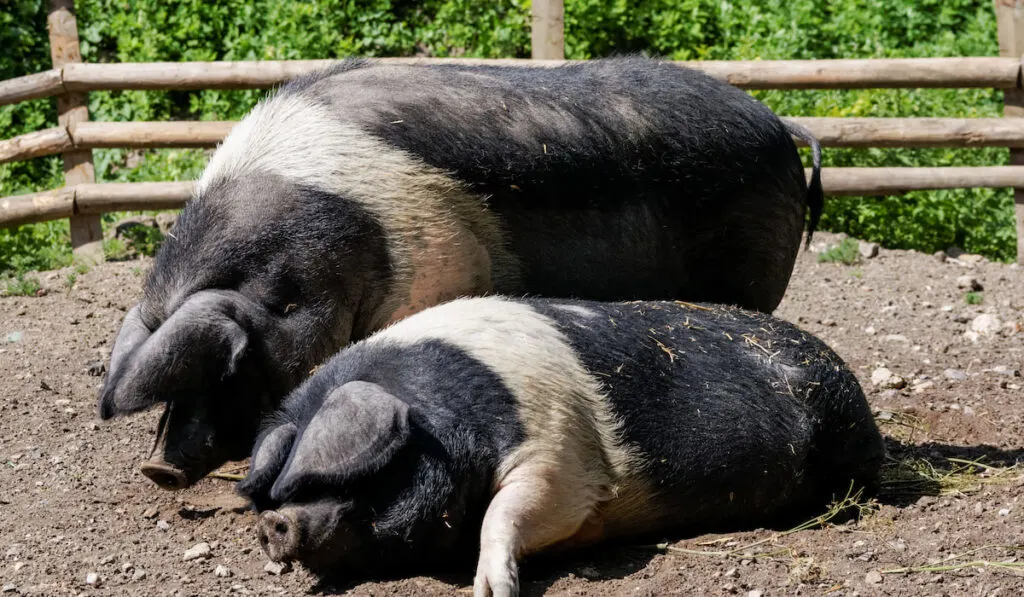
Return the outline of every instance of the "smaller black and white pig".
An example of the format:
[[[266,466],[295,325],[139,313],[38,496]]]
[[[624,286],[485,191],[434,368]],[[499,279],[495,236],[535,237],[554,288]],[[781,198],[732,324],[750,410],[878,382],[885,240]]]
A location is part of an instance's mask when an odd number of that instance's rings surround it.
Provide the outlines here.
[[[459,299],[422,311],[344,349],[290,395],[265,426],[254,447],[250,472],[237,488],[260,512],[259,539],[272,561],[298,561],[322,577],[396,574],[448,563],[479,548],[475,596],[518,594],[518,560],[530,553],[581,546],[611,538],[767,524],[812,512],[857,486],[874,493],[885,448],[859,384],[842,360],[821,341],[769,315],[730,307],[673,302],[612,303],[491,297]]]

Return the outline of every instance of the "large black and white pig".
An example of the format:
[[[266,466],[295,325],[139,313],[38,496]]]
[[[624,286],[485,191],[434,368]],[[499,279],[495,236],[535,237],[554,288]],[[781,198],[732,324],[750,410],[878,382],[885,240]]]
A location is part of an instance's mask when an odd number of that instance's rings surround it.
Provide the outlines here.
[[[859,384],[840,358],[819,340],[772,316],[730,307],[668,302],[610,303],[489,297],[461,299],[418,313],[340,352],[288,397],[256,440],[249,474],[237,487],[261,512],[258,532],[266,553],[275,561],[297,560],[319,575],[361,578],[376,573],[396,574],[441,564],[479,546],[475,595],[511,596],[517,593],[517,560],[528,554],[628,536],[768,524],[811,513],[856,488],[875,491],[885,447]]]
[[[355,61],[294,81],[255,108],[218,147],[170,237],[158,253],[139,304],[128,312],[114,345],[99,410],[102,419],[166,403],[159,455],[142,470],[166,488],[186,487],[223,462],[249,454],[259,421],[318,364],[343,346],[413,312],[456,297],[496,293],[608,300],[655,299],[705,300],[773,311],[787,286],[809,210],[812,231],[822,206],[816,142],[803,130],[786,124],[748,94],[696,72],[651,59],[600,60],[554,68],[384,65]],[[815,147],[815,173],[809,188],[791,133],[808,139]]]

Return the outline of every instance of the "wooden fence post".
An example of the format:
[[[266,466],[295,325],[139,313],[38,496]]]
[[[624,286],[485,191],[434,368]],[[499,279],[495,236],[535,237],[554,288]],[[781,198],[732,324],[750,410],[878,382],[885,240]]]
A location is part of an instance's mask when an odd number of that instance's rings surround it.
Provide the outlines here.
[[[564,49],[564,9],[563,0],[532,0],[531,46],[531,59],[542,59],[561,60],[565,58]]]
[[[69,63],[81,62],[81,58],[76,20],[74,13],[74,0],[50,0],[50,10],[47,20],[52,61],[54,68],[60,68]],[[103,262],[102,232],[101,215],[84,215],[76,213],[69,218],[72,248],[76,257],[95,263]],[[69,187],[83,183],[93,183],[95,179],[91,150],[72,150],[63,153],[65,185]],[[59,125],[63,128],[89,120],[85,93],[72,92],[57,97]]]
[[[1024,59],[1024,0],[995,0],[995,7],[998,25],[999,55]],[[1024,188],[1014,188],[1015,217],[1017,237],[1017,262],[1024,265]],[[1024,117],[1024,88],[1023,90],[1019,73],[1016,89],[1007,89],[1004,93],[1004,117]],[[1024,165],[1024,149],[1010,149],[1010,164],[1015,165]]]

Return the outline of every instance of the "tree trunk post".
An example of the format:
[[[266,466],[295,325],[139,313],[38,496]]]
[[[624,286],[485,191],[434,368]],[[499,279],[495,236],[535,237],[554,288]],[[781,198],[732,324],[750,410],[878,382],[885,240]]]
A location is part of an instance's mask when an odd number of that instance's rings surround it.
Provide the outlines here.
[[[564,9],[563,0],[533,0],[532,5],[531,46],[531,58],[537,60],[561,60],[565,58],[564,49]]]
[[[1024,0],[995,0],[995,7],[998,25],[998,37],[1000,56],[1014,57],[1020,59],[1024,56]],[[1017,238],[1017,262],[1024,265],[1024,188],[1014,188],[1014,208]],[[1024,92],[1019,74],[1016,89],[1007,89],[1004,93],[1004,117],[1024,118]],[[1010,149],[1010,165],[1024,165],[1024,149]]]
[[[50,10],[47,20],[53,68],[60,68],[69,63],[81,62],[78,33],[73,0],[50,0]],[[76,258],[96,264],[104,260],[102,242],[103,238],[101,215],[79,215],[77,211],[70,218],[70,231],[72,248]],[[71,187],[83,183],[93,183],[95,179],[91,150],[73,149],[63,153],[65,185]],[[85,93],[67,93],[57,97],[57,104],[59,125],[66,130],[76,123],[88,121],[88,111]]]

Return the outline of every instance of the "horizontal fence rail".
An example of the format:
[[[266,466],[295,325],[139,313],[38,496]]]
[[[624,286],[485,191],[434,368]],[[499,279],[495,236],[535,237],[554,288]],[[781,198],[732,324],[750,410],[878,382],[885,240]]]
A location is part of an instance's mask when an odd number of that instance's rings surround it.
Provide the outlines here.
[[[145,182],[141,183],[119,183],[85,184],[49,191],[0,199],[0,228],[69,217],[73,214],[100,214],[113,211],[143,211],[181,208],[191,198],[193,182]],[[1024,166],[979,167],[827,168],[822,169],[822,180],[826,195],[834,196],[893,195],[916,190],[934,190],[979,187],[1003,188],[1008,187],[1024,187]]]
[[[894,148],[983,147],[1024,148],[1024,119],[985,118],[967,119],[945,118],[834,118],[789,117],[785,119],[804,125],[818,138],[822,146],[851,148],[878,147]],[[194,122],[179,121],[175,122],[81,122],[67,130],[57,127],[27,134],[0,142],[0,163],[57,154],[70,149],[125,148],[130,149],[159,148],[213,148],[225,138],[236,123],[231,121]]]
[[[850,89],[873,88],[1016,88],[1021,70],[1021,60],[1014,58],[986,57],[956,57],[950,58],[838,59],[826,60],[682,61],[674,63],[698,70],[743,89]],[[268,89],[296,77],[340,62],[336,60],[297,60],[293,61],[187,62],[175,63],[83,63],[67,64],[62,68],[0,82],[0,106],[65,93],[112,90]],[[560,60],[415,58],[377,58],[366,60],[397,64],[478,64],[529,67],[551,67],[573,62]]]
[[[1011,57],[991,57],[765,61],[694,61],[673,63],[700,70],[742,89],[969,88],[995,88],[1010,94],[1021,93],[1022,60]],[[337,64],[339,60],[303,60],[297,61],[148,63],[95,64],[71,63],[49,71],[0,82],[0,105],[78,92],[128,90],[269,89],[305,73]],[[1024,149],[1024,118],[789,118],[810,130],[823,146],[852,148],[1005,147],[1013,150]],[[223,141],[235,122],[79,122],[0,141],[0,162],[102,148],[142,149],[168,147],[211,148]],[[192,193],[190,182],[154,183],[79,184],[41,193],[0,199],[0,227],[61,218],[123,210],[180,209]],[[1024,165],[957,168],[825,168],[822,176],[826,194],[832,196],[901,194],[908,191],[983,187],[1024,189]],[[391,64],[496,65],[543,69],[573,62],[565,60],[393,58],[366,59]],[[1017,201],[1019,249],[1024,256],[1024,203]]]

